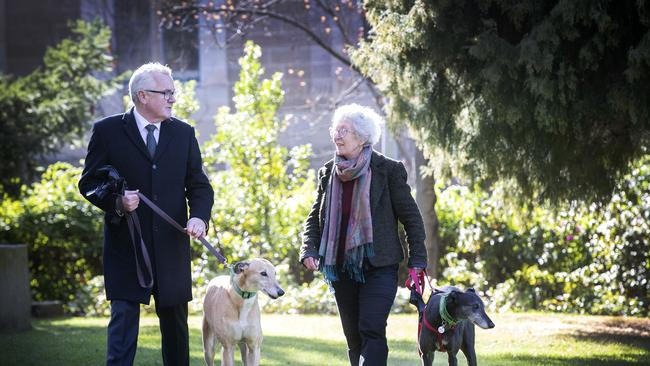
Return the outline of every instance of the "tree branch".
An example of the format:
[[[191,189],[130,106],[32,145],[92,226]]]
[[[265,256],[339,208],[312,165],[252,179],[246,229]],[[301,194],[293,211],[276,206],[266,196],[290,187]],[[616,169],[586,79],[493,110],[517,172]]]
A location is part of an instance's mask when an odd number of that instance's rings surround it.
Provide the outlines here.
[[[239,15],[246,14],[260,16],[264,16],[281,21],[291,26],[300,30],[316,43],[320,47],[333,57],[359,74],[363,75],[351,62],[348,58],[335,50],[326,43],[313,31],[306,25],[292,18],[279,13],[261,8],[240,8],[236,7],[232,8],[212,8],[207,6],[195,5],[194,6],[174,7],[169,10],[169,14],[176,15],[182,15],[189,12],[234,15]]]

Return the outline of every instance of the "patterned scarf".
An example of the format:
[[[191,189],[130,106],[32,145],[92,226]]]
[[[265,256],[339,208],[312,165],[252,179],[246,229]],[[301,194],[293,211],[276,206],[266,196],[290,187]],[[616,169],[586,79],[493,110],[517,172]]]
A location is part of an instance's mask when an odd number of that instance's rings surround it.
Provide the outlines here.
[[[363,271],[363,259],[374,255],[372,243],[373,239],[370,200],[370,191],[371,177],[370,162],[372,154],[372,148],[369,144],[364,146],[356,160],[346,160],[342,157],[337,155],[334,160],[334,171],[330,176],[326,197],[329,197],[325,207],[326,217],[319,252],[321,260],[321,267],[320,271],[324,274],[325,280],[331,287],[331,282],[338,280],[337,261],[337,253],[340,240],[340,232],[342,205],[342,182],[355,180],[353,191],[350,216],[345,239],[345,252],[342,270],[348,273],[350,278],[358,282],[365,282]]]

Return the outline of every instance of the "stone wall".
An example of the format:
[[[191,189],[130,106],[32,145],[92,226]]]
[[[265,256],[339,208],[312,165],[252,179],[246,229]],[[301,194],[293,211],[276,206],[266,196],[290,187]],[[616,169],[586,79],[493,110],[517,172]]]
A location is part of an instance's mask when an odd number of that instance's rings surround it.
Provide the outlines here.
[[[30,322],[31,300],[31,296],[29,286],[29,278],[27,254],[27,245],[0,245],[0,332],[7,332],[18,331],[31,328]]]

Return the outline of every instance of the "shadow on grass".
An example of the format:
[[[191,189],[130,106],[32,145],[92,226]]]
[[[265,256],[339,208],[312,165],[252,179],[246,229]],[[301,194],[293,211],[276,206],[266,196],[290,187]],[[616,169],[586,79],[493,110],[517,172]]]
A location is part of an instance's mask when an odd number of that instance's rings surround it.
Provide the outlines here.
[[[83,326],[57,323],[56,321],[39,321],[34,323],[34,330],[13,334],[0,334],[0,353],[3,366],[24,365],[104,365],[106,347],[106,326],[93,325]],[[304,366],[311,365],[347,365],[344,342],[300,337],[266,335],[262,348],[262,364],[267,366],[284,365]],[[512,350],[513,354],[494,354],[483,356],[479,355],[479,361],[482,366],[586,366],[636,366],[649,364],[649,352],[642,354],[627,353],[623,355],[605,355],[601,357],[582,356],[532,355],[525,354],[526,350]],[[157,325],[141,326],[135,365],[162,365],[159,330]],[[609,334],[604,332],[573,335],[578,340],[587,340],[628,345],[636,344],[646,351],[650,348],[648,336],[628,336],[617,334]],[[392,341],[389,364],[402,366],[419,365],[417,351],[412,341]],[[200,329],[190,328],[190,341],[191,365],[196,366],[204,365]],[[436,365],[446,365],[447,354],[436,353]],[[236,365],[242,365],[238,351],[236,357]],[[216,364],[220,365],[220,352],[217,351]],[[459,364],[464,364],[464,359],[459,354]]]
[[[650,323],[633,320],[619,319],[621,320],[612,320],[606,321],[584,330],[580,330],[569,336],[572,338],[581,341],[592,341],[602,343],[618,343],[643,349],[650,355]]]
[[[567,357],[549,356],[518,355],[496,356],[481,357],[479,354],[479,364],[487,366],[579,366],[641,366],[648,365],[647,358],[643,358],[639,355],[630,361],[621,360],[617,357],[612,356],[595,358],[596,357],[572,357],[568,354]],[[459,365],[462,364],[459,356]],[[437,353],[436,357],[440,357]]]

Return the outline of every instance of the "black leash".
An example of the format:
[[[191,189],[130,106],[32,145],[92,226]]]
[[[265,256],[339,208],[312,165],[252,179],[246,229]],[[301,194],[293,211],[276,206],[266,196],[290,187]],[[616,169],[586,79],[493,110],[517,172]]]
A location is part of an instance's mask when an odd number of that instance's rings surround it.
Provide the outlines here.
[[[135,258],[138,281],[141,287],[148,289],[153,288],[153,272],[150,257],[147,249],[142,238],[142,232],[138,216],[135,210],[125,214],[134,249]],[[144,194],[137,192],[138,197],[159,216],[179,231],[189,236],[185,229],[155,204],[147,198]],[[228,266],[227,259],[203,237],[197,238],[224,266]],[[136,231],[140,239],[140,246],[144,262],[144,266],[141,266],[137,251],[136,237],[135,235]],[[142,267],[146,269],[150,281],[145,283],[145,277],[142,271]]]
[[[125,214],[134,250],[138,281],[141,287],[149,289],[153,287],[153,272],[150,257],[148,251],[142,238],[142,232],[139,219],[135,210]],[[116,194],[123,195],[126,188],[126,181],[112,165],[106,165],[96,170],[95,175],[103,181],[94,189],[84,194],[88,197],[94,194],[101,200],[110,194]],[[156,205],[140,192],[137,193],[140,199],[147,205],[158,215],[175,228],[181,232],[189,236],[185,229]],[[197,238],[223,265],[228,266],[226,258],[207,241],[204,237]],[[142,270],[138,254],[135,232],[139,236],[140,247],[145,268],[149,276],[150,281],[146,282]]]
[[[125,213],[127,223],[129,228],[129,233],[131,237],[134,251],[138,281],[141,287],[148,289],[153,288],[153,274],[152,267],[148,251],[142,238],[141,228],[138,216],[134,209],[134,211]],[[140,246],[145,267],[149,276],[150,281],[146,284],[142,271],[138,257],[136,241],[134,231],[134,227],[140,238]]]
[[[169,216],[161,209],[151,201],[143,194],[139,192],[136,192],[142,201],[146,204],[158,215],[175,228],[189,236],[189,235],[182,226]],[[211,253],[217,257],[217,258],[222,264],[227,265],[227,259],[216,249],[203,237],[197,238]]]

